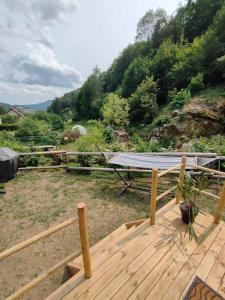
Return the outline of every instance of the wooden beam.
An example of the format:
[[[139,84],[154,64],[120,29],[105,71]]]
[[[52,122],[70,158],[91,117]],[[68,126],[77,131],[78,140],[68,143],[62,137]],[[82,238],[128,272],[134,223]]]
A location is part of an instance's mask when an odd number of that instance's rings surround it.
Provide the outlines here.
[[[178,185],[177,189],[176,198],[176,203],[179,204],[181,200],[182,196],[183,187],[184,177],[185,179],[185,174],[186,164],[187,158],[183,156],[182,159],[181,167],[180,172]]]
[[[158,169],[153,169],[152,171],[152,175],[151,192],[150,210],[150,225],[154,225],[155,223],[156,204],[157,193],[158,175]]]
[[[222,214],[225,207],[225,181],[221,192],[220,199],[219,199],[216,213],[214,222],[215,224],[219,224],[221,219]]]
[[[49,229],[36,235],[31,238],[16,245],[0,253],[0,260],[1,260],[19,251],[36,242],[62,229],[74,223],[77,219],[75,218],[68,220]]]
[[[158,178],[159,178],[175,170],[180,168],[181,166],[181,164],[178,164],[166,170],[161,172],[158,174]]]
[[[91,278],[92,274],[91,267],[90,253],[89,248],[89,242],[88,233],[87,218],[86,207],[85,203],[79,203],[77,206],[78,217],[79,224],[80,238],[82,251],[83,261],[84,266],[85,278]]]
[[[50,268],[46,271],[30,282],[28,283],[20,289],[7,298],[7,300],[13,300],[17,299],[22,296],[27,292],[49,276],[60,268],[66,265],[66,264],[74,259],[80,255],[80,251],[77,251],[64,259],[58,263],[54,266]]]
[[[129,229],[134,226],[138,226],[145,222],[146,219],[143,219],[134,221],[126,223],[125,224],[126,228]]]
[[[173,191],[176,190],[177,186],[177,185],[174,186],[164,192],[158,196],[157,195],[156,201],[159,201],[160,200],[169,194]]]

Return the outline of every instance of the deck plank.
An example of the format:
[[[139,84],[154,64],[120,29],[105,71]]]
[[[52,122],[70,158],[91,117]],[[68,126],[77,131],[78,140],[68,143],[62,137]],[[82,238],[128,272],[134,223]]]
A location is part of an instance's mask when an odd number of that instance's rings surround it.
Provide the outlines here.
[[[118,264],[121,263],[121,267],[123,267],[123,263],[125,259],[131,262],[135,254],[141,251],[146,243],[151,243],[155,239],[159,232],[163,231],[164,227],[157,225],[153,226],[148,226],[142,233],[137,236],[124,247],[119,250],[116,254],[112,256],[94,272],[92,278],[84,282],[74,290],[63,298],[66,299],[78,299],[84,292],[87,300],[88,294],[88,289],[94,284],[96,284],[97,280],[105,276],[106,272],[111,270],[114,266],[118,267]],[[167,227],[169,224],[174,218],[174,214],[171,210],[166,213],[166,217],[168,218]]]
[[[164,299],[171,300],[182,298],[186,293],[191,283],[195,277],[196,275],[196,270],[200,264],[210,247],[216,240],[215,240],[218,235],[221,231],[221,229],[222,225],[216,225],[212,224],[212,231],[208,234],[204,240],[200,242],[199,246],[184,266],[164,296]],[[208,263],[208,262],[207,261],[204,265],[205,269]]]

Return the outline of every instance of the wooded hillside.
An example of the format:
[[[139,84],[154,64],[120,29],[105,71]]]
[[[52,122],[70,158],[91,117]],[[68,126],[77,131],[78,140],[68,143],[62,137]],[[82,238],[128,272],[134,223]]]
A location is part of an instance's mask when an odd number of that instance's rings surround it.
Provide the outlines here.
[[[115,110],[115,104],[124,101],[128,115],[128,120],[131,126],[136,126],[142,124],[154,124],[154,120],[158,117],[163,108],[167,105],[174,109],[182,108],[195,94],[206,87],[223,84],[225,77],[225,0],[188,0],[186,5],[179,7],[174,15],[169,17],[163,9],[150,10],[141,18],[137,26],[136,42],[128,46],[114,61],[107,71],[101,72],[97,67],[80,88],[54,100],[49,111],[66,116],[71,115],[74,120],[85,119],[98,119],[103,117],[103,107],[111,98],[111,109]]]

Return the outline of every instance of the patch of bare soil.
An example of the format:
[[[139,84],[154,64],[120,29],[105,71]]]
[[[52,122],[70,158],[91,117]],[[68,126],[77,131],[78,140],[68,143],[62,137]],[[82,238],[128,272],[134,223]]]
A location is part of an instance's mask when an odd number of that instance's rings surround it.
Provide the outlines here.
[[[72,217],[76,216],[76,205],[80,202],[85,202],[88,209],[88,216],[90,243],[94,244],[114,230],[123,223],[133,220],[146,217],[148,211],[149,199],[149,195],[140,193],[129,192],[120,198],[116,197],[121,186],[118,182],[109,178],[100,178],[87,175],[72,175],[61,172],[35,172],[19,173],[17,178],[11,181],[6,184],[6,194],[0,200],[0,252],[43,231]],[[0,262],[0,299],[4,299],[34,278],[73,252],[80,249],[78,226],[74,224],[47,238],[38,242],[31,246],[1,261]],[[64,270],[62,269],[49,278],[25,295],[22,299],[43,299],[61,284]]]

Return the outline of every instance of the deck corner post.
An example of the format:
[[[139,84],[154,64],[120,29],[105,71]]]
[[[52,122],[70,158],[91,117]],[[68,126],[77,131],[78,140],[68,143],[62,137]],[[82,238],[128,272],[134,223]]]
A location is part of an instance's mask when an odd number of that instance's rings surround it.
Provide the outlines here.
[[[225,207],[225,180],[223,186],[221,193],[219,201],[218,199],[218,204],[216,213],[214,221],[215,224],[219,224],[221,219],[221,216]]]
[[[179,204],[182,198],[183,182],[184,184],[185,172],[187,159],[184,155],[182,158],[182,159],[180,171],[178,183],[178,186],[176,194],[176,204]]]
[[[81,246],[83,261],[84,268],[85,278],[91,278],[92,274],[91,267],[91,263],[89,247],[88,227],[87,222],[87,216],[86,207],[85,203],[78,203],[77,208],[78,218],[79,226],[80,238]]]
[[[157,193],[158,177],[158,169],[152,169],[152,179],[151,190],[150,207],[150,225],[154,225],[155,223],[156,204],[157,197]]]

